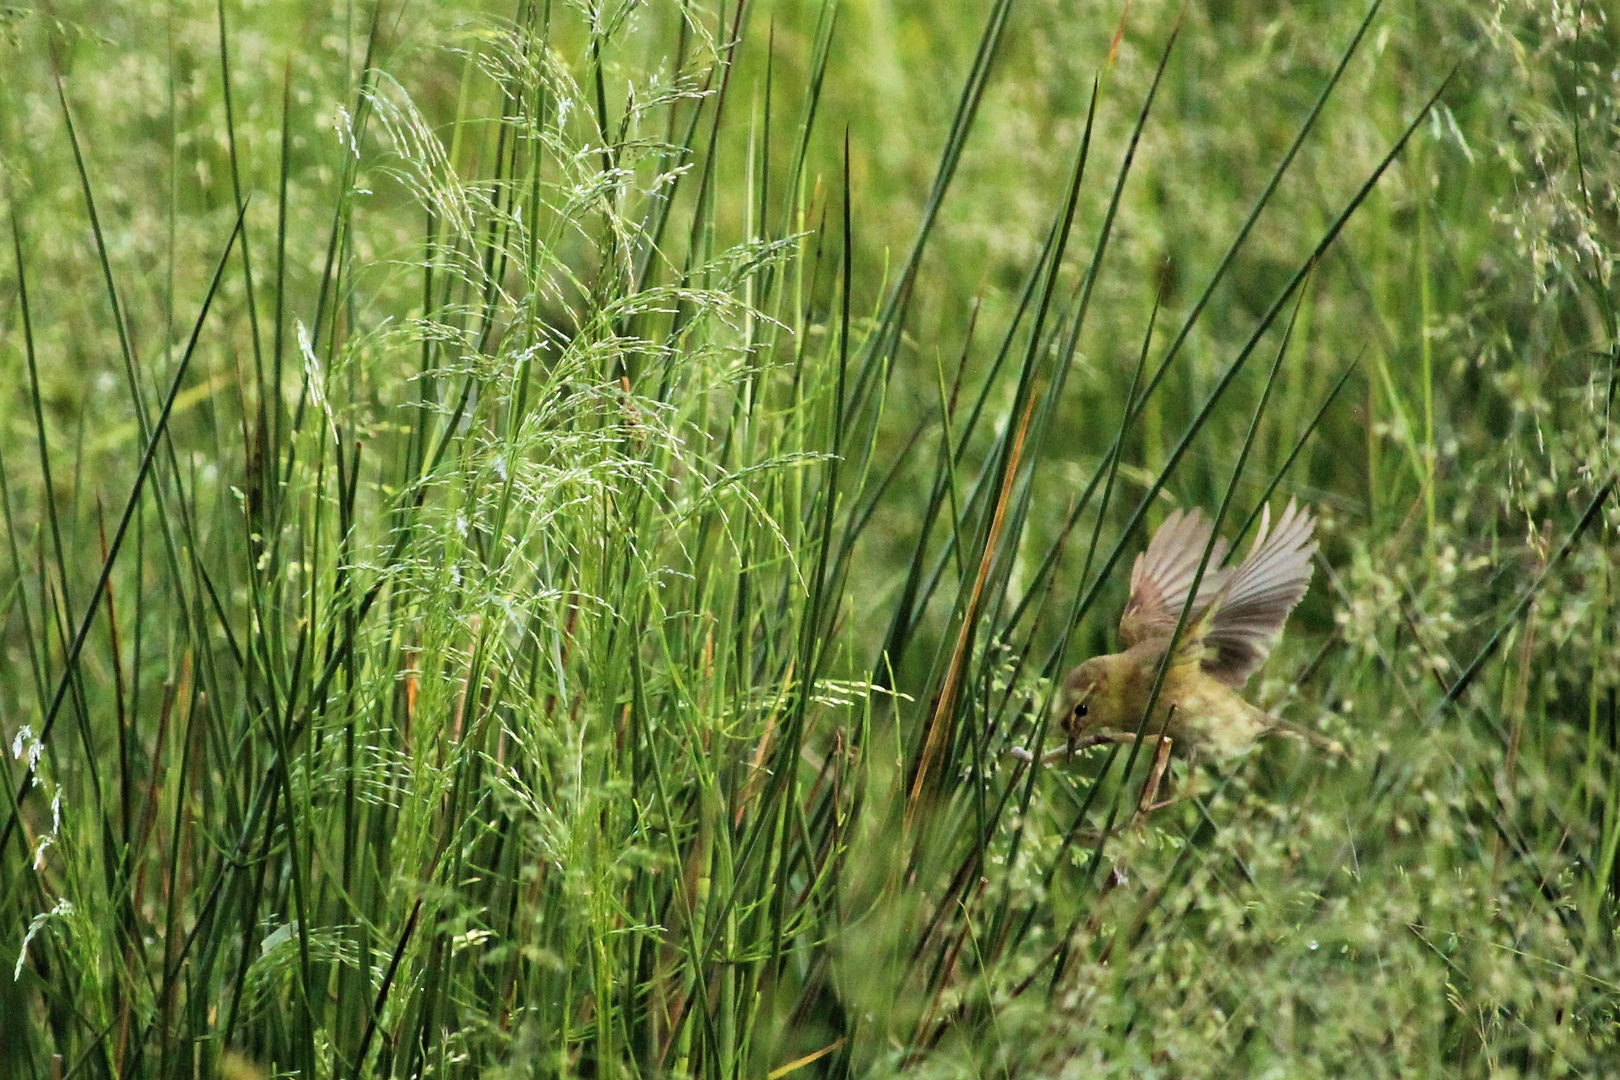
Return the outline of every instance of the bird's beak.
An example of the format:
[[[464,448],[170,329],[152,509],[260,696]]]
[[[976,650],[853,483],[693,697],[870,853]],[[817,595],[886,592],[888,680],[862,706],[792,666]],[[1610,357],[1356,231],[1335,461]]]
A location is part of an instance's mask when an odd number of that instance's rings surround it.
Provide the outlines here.
[[[1039,758],[1038,764],[1048,764],[1053,761],[1073,756],[1075,734],[1070,732],[1064,722],[1068,714],[1062,711],[1065,698],[1061,696],[1053,699],[1051,706],[1055,714],[1053,719],[1059,726],[1063,735],[1063,745],[1048,751]],[[1067,705],[1070,713],[1089,698],[1095,689],[1095,684],[1084,686],[1074,700]],[[1026,762],[1038,762],[1033,753],[1020,746],[1015,746],[1008,751],[1011,756],[1018,760]]]

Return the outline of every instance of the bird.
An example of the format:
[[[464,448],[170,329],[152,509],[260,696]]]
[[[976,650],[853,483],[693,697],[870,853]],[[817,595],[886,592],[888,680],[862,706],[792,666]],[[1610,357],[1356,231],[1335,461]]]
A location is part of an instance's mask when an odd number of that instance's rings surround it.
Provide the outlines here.
[[[1293,726],[1248,702],[1240,692],[1271,652],[1291,612],[1307,592],[1313,571],[1315,519],[1292,499],[1273,528],[1269,505],[1264,507],[1253,547],[1239,563],[1227,565],[1228,541],[1213,538],[1213,525],[1199,509],[1171,511],[1133,565],[1130,595],[1118,626],[1122,652],[1092,657],[1067,672],[1054,697],[1053,716],[1067,736],[1067,745],[1047,756],[1047,761],[1085,745],[1133,741],[1139,733],[1157,744],[1155,767],[1143,792],[1142,810],[1148,808],[1172,752],[1194,761],[1222,761],[1242,755],[1267,733],[1283,730],[1332,749],[1336,744],[1309,730]],[[1206,567],[1150,715],[1144,722],[1151,692],[1202,563]]]

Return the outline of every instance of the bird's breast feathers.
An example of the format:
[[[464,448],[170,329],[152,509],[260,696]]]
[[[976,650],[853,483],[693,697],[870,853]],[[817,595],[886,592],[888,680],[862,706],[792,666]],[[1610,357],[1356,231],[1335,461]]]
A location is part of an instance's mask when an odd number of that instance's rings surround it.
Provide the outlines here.
[[[1205,756],[1224,758],[1238,755],[1248,750],[1269,726],[1267,715],[1226,686],[1209,677],[1193,677],[1174,681],[1175,685],[1167,686],[1169,702],[1165,705],[1167,734],[1183,750]]]

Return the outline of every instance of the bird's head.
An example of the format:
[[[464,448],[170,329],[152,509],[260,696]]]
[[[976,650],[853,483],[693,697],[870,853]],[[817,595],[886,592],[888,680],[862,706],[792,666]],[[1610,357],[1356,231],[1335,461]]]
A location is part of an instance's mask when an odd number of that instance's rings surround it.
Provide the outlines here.
[[[1075,667],[1065,676],[1053,704],[1053,717],[1071,739],[1093,732],[1132,731],[1140,717],[1135,715],[1127,717],[1126,696],[1127,682],[1122,655],[1105,655],[1091,658]]]

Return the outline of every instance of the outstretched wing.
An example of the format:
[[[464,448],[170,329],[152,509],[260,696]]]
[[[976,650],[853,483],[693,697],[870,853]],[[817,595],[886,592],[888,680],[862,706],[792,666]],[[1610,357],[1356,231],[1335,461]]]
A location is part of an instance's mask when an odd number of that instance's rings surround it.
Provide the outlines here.
[[[1171,512],[1154,535],[1145,551],[1138,555],[1133,566],[1130,597],[1120,622],[1120,636],[1126,648],[1153,637],[1169,636],[1174,630],[1212,533],[1212,526],[1199,510]],[[1230,545],[1223,539],[1215,540],[1189,621],[1190,628],[1221,591],[1232,571],[1220,569]]]
[[[1291,500],[1272,532],[1268,507],[1264,509],[1253,548],[1236,570],[1229,570],[1203,641],[1205,671],[1221,682],[1240,688],[1266,659],[1288,617],[1307,590],[1313,571],[1311,559],[1317,548],[1313,537],[1314,519]]]

